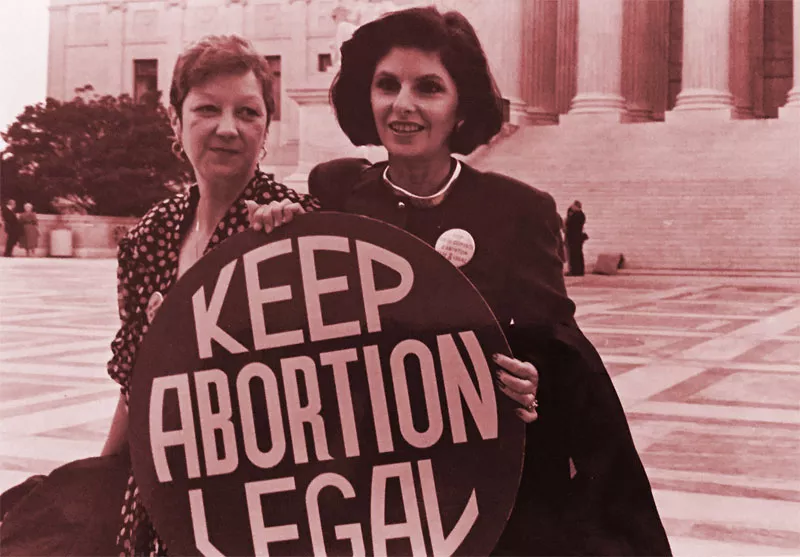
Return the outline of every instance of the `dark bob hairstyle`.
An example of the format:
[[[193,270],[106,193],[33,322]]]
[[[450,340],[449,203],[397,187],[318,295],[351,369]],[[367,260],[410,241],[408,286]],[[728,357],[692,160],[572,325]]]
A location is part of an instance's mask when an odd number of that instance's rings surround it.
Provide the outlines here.
[[[179,56],[174,67],[170,91],[170,104],[181,118],[183,103],[191,88],[219,75],[239,75],[252,71],[260,84],[267,112],[267,124],[268,126],[275,111],[275,102],[273,96],[273,83],[272,72],[266,59],[258,53],[249,41],[236,35],[209,35],[187,47]]]
[[[442,14],[434,7],[412,8],[390,13],[357,29],[352,37],[341,46],[341,67],[331,87],[330,96],[340,127],[354,145],[381,145],[371,106],[371,86],[376,66],[394,47],[415,48],[428,52],[438,53],[444,66],[457,86],[459,102],[457,113],[463,124],[455,129],[450,138],[451,153],[469,154],[478,146],[486,143],[500,130],[503,121],[502,100],[490,72],[485,54],[473,27],[463,15],[453,10]]]

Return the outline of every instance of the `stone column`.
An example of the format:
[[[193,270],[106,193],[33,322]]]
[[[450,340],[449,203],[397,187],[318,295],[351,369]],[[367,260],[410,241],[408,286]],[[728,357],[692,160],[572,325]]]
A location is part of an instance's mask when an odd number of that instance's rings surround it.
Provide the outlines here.
[[[793,0],[792,12],[793,30],[793,86],[787,96],[787,101],[785,105],[779,108],[779,118],[784,119],[800,119],[800,0]]]
[[[578,0],[578,44],[577,93],[572,100],[570,112],[562,118],[562,122],[570,121],[576,118],[583,122],[590,120],[601,121],[621,121],[624,111],[625,102],[621,94],[623,0]]]
[[[523,69],[522,96],[527,105],[527,119],[531,124],[554,124],[558,122],[558,113],[556,107],[556,75],[558,16],[558,0],[529,0],[524,3],[523,10],[524,25],[522,60]]]
[[[439,0],[433,3],[442,11],[458,10],[467,18],[474,27],[489,61],[491,70],[501,94],[510,104],[510,123],[519,125],[527,120],[522,88],[523,73],[522,69],[523,33],[523,5],[527,0]]]
[[[559,0],[557,23],[558,34],[557,41],[556,64],[557,71],[556,82],[556,109],[558,114],[566,114],[569,110],[571,101],[576,93],[577,80],[576,76],[577,62],[577,0]]]
[[[116,0],[107,4],[106,29],[108,44],[107,50],[108,60],[106,67],[108,78],[107,82],[108,88],[105,92],[115,96],[123,93],[124,51],[126,32],[126,18],[127,6],[124,1]]]
[[[758,74],[755,62],[758,57],[759,46],[763,47],[763,35],[754,33],[753,27],[760,23],[763,32],[763,22],[759,16],[763,0],[732,0],[731,27],[730,39],[731,49],[730,76],[730,89],[733,96],[734,109],[733,114],[736,119],[752,119],[754,115],[754,105],[753,84]],[[761,46],[756,42],[760,38]]]
[[[626,101],[626,113],[625,120],[631,122],[643,122],[661,119],[665,110],[668,79],[669,4],[665,1],[637,0],[624,0],[622,92]]]
[[[359,149],[354,146],[340,129],[332,107],[329,102],[328,93],[333,74],[322,73],[306,82],[305,86],[287,89],[287,95],[299,106],[299,132],[298,165],[294,172],[283,180],[284,184],[300,192],[308,192],[307,175],[313,167],[320,162],[342,157],[359,156]]]
[[[310,76],[309,43],[309,11],[308,0],[291,0],[289,7],[289,13],[291,29],[291,40],[290,44],[291,56],[282,62],[282,75],[285,90],[305,87]],[[292,143],[296,144],[299,140],[300,126],[298,105],[294,100],[284,103],[281,127],[281,143]],[[286,99],[291,98],[287,93]]]
[[[52,5],[49,9],[49,34],[48,57],[47,96],[66,101],[65,89],[66,44],[68,21],[68,7]]]
[[[184,28],[186,13],[186,0],[167,0],[161,15],[165,20],[162,28],[167,30],[165,37],[167,45],[163,51],[166,55],[159,60],[158,77],[158,87],[162,92],[161,101],[163,105],[169,106],[169,94],[174,67],[178,56],[184,50]]]
[[[764,14],[764,0],[754,0],[754,6],[750,13],[750,53],[751,73],[749,83],[750,98],[753,109],[753,118],[765,118],[764,103]]]
[[[687,119],[694,120],[699,115],[712,115],[723,118],[731,118],[733,114],[733,99],[729,88],[730,76],[729,68],[730,60],[731,0],[684,0],[683,29],[684,36],[683,51],[682,89],[677,98],[675,109],[667,115],[667,121]],[[685,112],[692,113],[687,116]]]
[[[484,40],[484,47],[493,53],[489,60],[497,83],[503,96],[510,104],[510,113],[509,120],[511,124],[519,125],[527,121],[526,106],[522,96],[522,80],[524,73],[522,69],[523,9],[523,0],[503,0],[499,2],[485,2],[486,8],[493,11],[484,18],[484,24],[491,22],[491,31],[488,35],[488,39]],[[486,41],[490,43],[491,47],[487,46]]]

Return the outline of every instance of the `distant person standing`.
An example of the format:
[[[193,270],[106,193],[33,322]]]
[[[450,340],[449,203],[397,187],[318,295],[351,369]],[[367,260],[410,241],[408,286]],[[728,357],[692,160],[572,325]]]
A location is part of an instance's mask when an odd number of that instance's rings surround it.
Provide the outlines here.
[[[36,214],[33,210],[33,205],[30,203],[25,203],[23,212],[18,215],[18,221],[21,228],[21,239],[20,244],[26,251],[27,256],[35,255],[35,251],[38,246],[39,236],[38,218]]]
[[[20,237],[20,225],[15,211],[16,205],[16,200],[10,199],[2,208],[2,218],[4,227],[7,235],[4,256],[9,257],[13,256],[13,249]]]
[[[576,200],[568,209],[565,225],[565,237],[567,246],[569,269],[568,276],[583,276],[585,272],[583,249],[583,243],[588,239],[588,235],[584,231],[584,227],[586,219],[581,202]]]

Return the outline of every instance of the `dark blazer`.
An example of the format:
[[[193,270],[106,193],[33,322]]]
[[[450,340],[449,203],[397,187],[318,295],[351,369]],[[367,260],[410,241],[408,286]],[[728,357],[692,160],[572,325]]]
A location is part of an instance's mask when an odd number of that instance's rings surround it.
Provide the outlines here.
[[[309,175],[309,192],[320,200],[323,209],[359,214],[375,218],[407,230],[432,246],[443,232],[456,228],[468,231],[475,238],[476,248],[472,260],[460,268],[479,290],[492,308],[501,324],[508,324],[512,319],[518,324],[573,323],[574,305],[567,296],[563,276],[563,266],[558,253],[560,221],[552,196],[510,178],[495,173],[483,173],[465,165],[445,201],[436,207],[422,209],[414,208],[408,200],[397,197],[383,184],[382,175],[386,162],[370,166],[364,159],[339,159],[316,166]]]
[[[539,370],[539,419],[528,426],[523,475],[515,508],[494,553],[498,555],[670,555],[670,547],[654,502],[650,485],[631,436],[624,412],[601,358],[574,322],[574,305],[566,293],[558,250],[560,222],[552,196],[500,174],[480,172],[466,165],[443,202],[434,208],[417,208],[387,187],[381,178],[386,162],[373,165],[362,159],[340,159],[317,165],[309,175],[309,192],[320,200],[323,210],[335,210],[372,217],[403,228],[433,246],[443,232],[456,227],[469,231],[476,243],[475,255],[461,269],[487,300],[505,331],[516,358],[532,362]]]

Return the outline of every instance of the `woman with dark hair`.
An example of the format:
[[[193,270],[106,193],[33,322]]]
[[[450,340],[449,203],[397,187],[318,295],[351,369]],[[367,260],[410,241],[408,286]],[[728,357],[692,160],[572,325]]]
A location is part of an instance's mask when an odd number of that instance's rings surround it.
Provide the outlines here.
[[[269,123],[274,112],[272,75],[267,62],[247,40],[236,36],[209,36],[188,47],[177,59],[171,84],[169,114],[175,137],[173,152],[190,163],[197,181],[193,186],[155,205],[119,244],[117,276],[121,325],[112,344],[108,372],[121,386],[121,395],[101,457],[67,464],[46,478],[35,478],[3,494],[2,552],[7,555],[55,555],[164,554],[166,549],[153,529],[138,496],[138,490],[130,470],[127,439],[129,389],[137,353],[157,309],[177,279],[209,251],[230,236],[248,227],[254,206],[272,203],[287,221],[294,214],[319,207],[314,198],[299,195],[259,170],[258,159],[264,155]]]
[[[498,388],[518,403],[517,415],[528,424],[525,463],[516,505],[494,552],[499,555],[668,555],[670,549],[644,469],[635,448],[621,403],[600,357],[575,324],[573,302],[567,297],[559,251],[561,222],[552,196],[504,175],[475,170],[452,155],[465,155],[487,142],[502,128],[502,103],[479,41],[470,23],[457,11],[443,14],[431,7],[397,11],[359,28],[341,48],[341,67],[329,93],[340,125],[354,145],[384,145],[389,160],[374,165],[363,159],[340,159],[317,165],[309,175],[309,188],[325,209],[369,216],[405,229],[437,249],[456,238],[467,251],[452,260],[479,290],[505,330],[515,358],[496,357]],[[282,224],[279,212],[264,220],[267,228]]]

